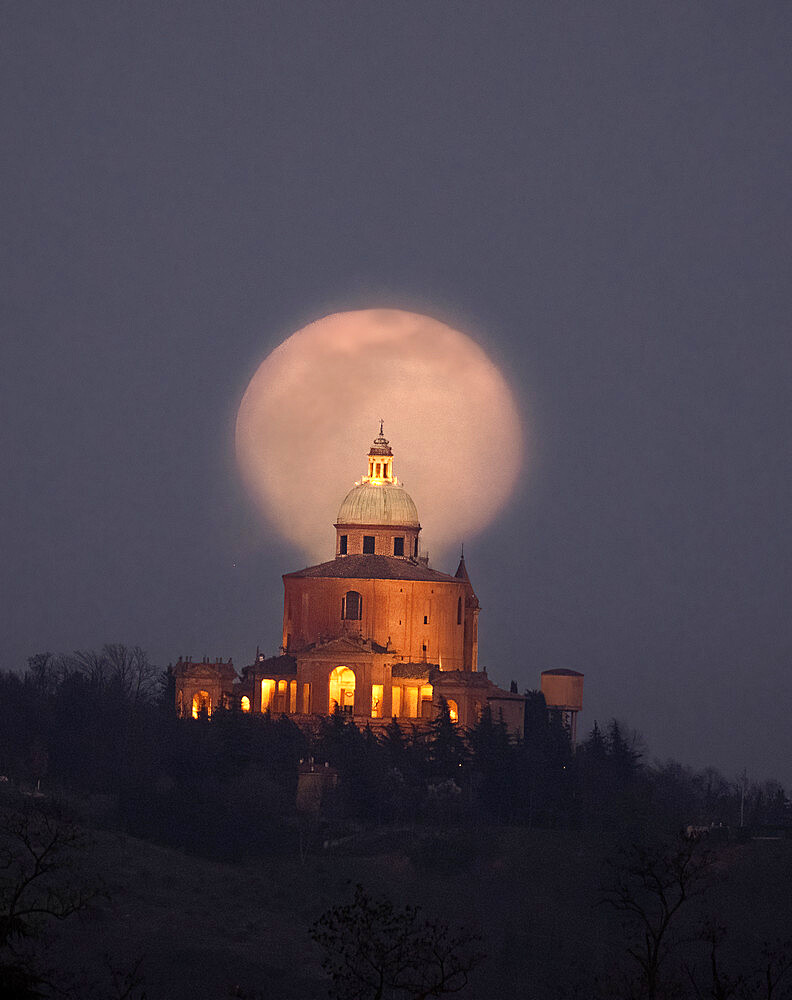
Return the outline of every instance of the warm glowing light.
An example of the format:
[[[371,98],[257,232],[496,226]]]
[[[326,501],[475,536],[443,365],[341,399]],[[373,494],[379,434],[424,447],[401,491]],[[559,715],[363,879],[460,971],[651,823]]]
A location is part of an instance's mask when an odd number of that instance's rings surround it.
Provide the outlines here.
[[[330,315],[293,334],[267,357],[253,377],[243,397],[237,417],[236,443],[239,465],[255,499],[285,537],[302,547],[310,558],[323,561],[332,553],[332,526],[341,501],[360,474],[360,462],[384,418],[385,432],[393,447],[400,479],[418,507],[426,547],[437,557],[487,525],[507,502],[523,473],[523,434],[517,406],[506,380],[479,345],[469,337],[429,317],[397,310],[365,310]],[[368,469],[376,483],[393,476],[393,464],[388,461]]]
[[[458,711],[458,706],[456,701],[452,699],[448,699],[447,704],[449,712],[450,719],[452,723],[457,723],[459,718]]]
[[[338,707],[343,712],[354,713],[355,674],[351,669],[345,666],[338,666],[330,673],[329,682],[329,710],[332,714]]]
[[[242,712],[249,712],[251,708],[250,698],[246,696],[242,696],[241,701],[241,708]]]
[[[382,718],[382,707],[384,688],[382,684],[372,684],[372,709],[371,714],[372,718]]]
[[[194,695],[192,703],[192,714],[193,718],[198,718],[200,714],[204,713],[208,716],[211,715],[211,698],[208,692],[204,691],[199,691]]]
[[[263,679],[261,683],[261,713],[266,712],[270,706],[276,689],[276,683],[274,679]]]

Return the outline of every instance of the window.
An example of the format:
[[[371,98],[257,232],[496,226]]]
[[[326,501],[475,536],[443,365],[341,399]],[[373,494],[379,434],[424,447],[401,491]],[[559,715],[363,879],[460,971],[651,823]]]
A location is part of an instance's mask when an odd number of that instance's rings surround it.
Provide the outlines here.
[[[241,711],[245,713],[250,712],[251,707],[250,698],[247,696],[242,696],[241,701]]]
[[[374,684],[372,686],[372,710],[371,712],[372,718],[382,718],[383,686],[384,685]]]
[[[429,624],[429,619],[428,615],[424,615],[423,621],[425,625]]]
[[[311,687],[310,683],[304,683],[302,686],[302,710],[303,714],[310,714],[310,695]]]
[[[342,599],[342,619],[349,620],[361,620],[362,614],[362,599],[360,593],[353,591],[349,591]]]
[[[417,558],[418,554],[418,540],[416,536],[414,543],[414,557]]]
[[[363,535],[363,554],[374,554],[375,550],[375,536],[367,536]]]
[[[403,535],[398,537],[394,537],[394,556],[404,556],[404,539]]]
[[[297,710],[297,682],[293,679],[289,685],[289,714],[295,714]]]
[[[348,535],[341,535],[339,542],[339,553],[342,555],[346,555],[348,551]]]
[[[432,685],[423,685],[420,689],[420,717],[427,719],[431,719],[433,706],[433,689]]]
[[[457,623],[458,625],[462,624],[462,600],[461,595],[458,599],[457,608]]]

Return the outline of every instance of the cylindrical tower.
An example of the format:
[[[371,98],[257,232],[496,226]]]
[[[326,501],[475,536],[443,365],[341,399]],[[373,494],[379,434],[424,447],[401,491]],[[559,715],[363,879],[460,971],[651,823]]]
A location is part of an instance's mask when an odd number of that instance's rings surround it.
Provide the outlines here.
[[[563,722],[570,731],[570,736],[573,748],[576,742],[577,714],[582,708],[584,675],[574,670],[560,668],[543,671],[541,675],[541,690],[545,698],[548,711],[560,713]]]

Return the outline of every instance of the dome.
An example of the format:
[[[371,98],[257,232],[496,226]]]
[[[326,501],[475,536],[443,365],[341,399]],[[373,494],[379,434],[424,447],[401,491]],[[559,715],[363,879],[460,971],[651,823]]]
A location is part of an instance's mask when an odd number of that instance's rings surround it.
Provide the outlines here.
[[[338,513],[337,524],[352,525],[376,525],[420,528],[417,509],[412,499],[402,487],[391,482],[375,482],[363,481],[349,492],[342,503]]]

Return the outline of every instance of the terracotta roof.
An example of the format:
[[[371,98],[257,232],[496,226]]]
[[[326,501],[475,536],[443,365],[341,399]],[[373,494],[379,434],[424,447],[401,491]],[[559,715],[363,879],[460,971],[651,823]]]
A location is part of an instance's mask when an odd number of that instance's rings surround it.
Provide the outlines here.
[[[327,562],[284,575],[284,579],[291,578],[387,579],[460,583],[455,577],[429,568],[421,563],[390,556],[356,554],[347,556],[341,556]]]
[[[296,674],[296,660],[289,654],[279,656],[263,658],[258,659],[255,663],[243,668],[242,674],[246,677],[255,673],[257,679],[263,676],[280,675],[291,675]]]
[[[399,662],[392,665],[392,676],[404,678],[428,678],[431,670],[437,670],[436,664]]]

